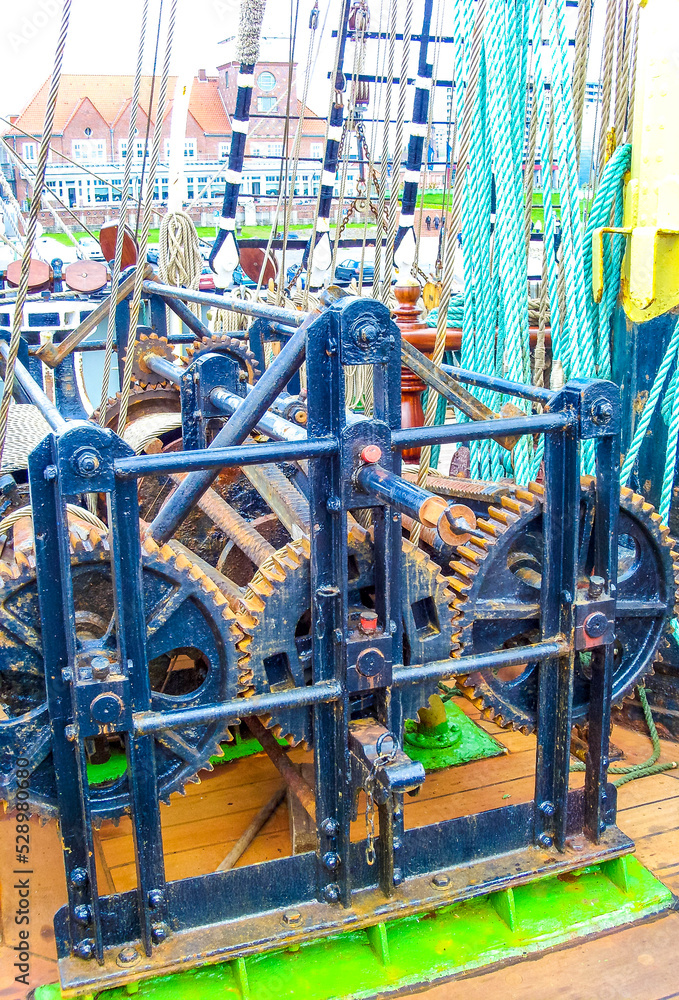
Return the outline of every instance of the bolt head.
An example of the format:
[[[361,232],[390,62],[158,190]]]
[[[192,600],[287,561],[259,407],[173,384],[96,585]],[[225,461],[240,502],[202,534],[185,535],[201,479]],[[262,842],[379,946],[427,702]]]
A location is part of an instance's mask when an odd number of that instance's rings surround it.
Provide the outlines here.
[[[611,421],[613,414],[613,407],[610,401],[603,399],[598,399],[592,405],[591,410],[591,414],[593,422],[599,425],[606,425]]]
[[[372,611],[362,611],[360,615],[360,629],[364,632],[369,633],[376,632],[378,625],[378,616],[376,612]]]
[[[284,912],[282,919],[285,924],[292,925],[296,925],[301,924],[303,919],[300,911],[295,910]]]
[[[553,839],[549,834],[543,833],[538,836],[537,841],[540,846],[546,848],[551,848],[553,844]]]
[[[45,480],[50,481],[55,479],[57,475],[57,467],[53,465],[49,465],[45,467],[43,474]]]
[[[110,662],[105,656],[94,656],[91,662],[92,675],[94,679],[101,680],[105,679],[109,674],[111,666]]]
[[[329,511],[334,512],[338,512],[341,508],[341,502],[338,496],[330,496],[326,502],[326,507]]]
[[[440,889],[444,889],[449,887],[451,880],[449,876],[442,873],[438,873],[432,878],[431,883],[434,888]]]
[[[540,810],[544,815],[549,816],[553,816],[555,812],[555,807],[553,802],[546,800],[540,804]]]
[[[402,869],[398,868],[394,868],[393,877],[393,882],[394,886],[399,886],[404,880],[404,875]]]
[[[75,726],[71,724],[66,726],[64,731],[66,739],[70,742],[74,742],[77,737],[77,731]]]
[[[592,575],[590,578],[588,588],[588,595],[590,599],[597,600],[602,594],[605,587],[605,581],[601,576]]]
[[[325,867],[334,872],[339,867],[341,860],[339,854],[333,851],[328,851],[323,856],[323,863]]]

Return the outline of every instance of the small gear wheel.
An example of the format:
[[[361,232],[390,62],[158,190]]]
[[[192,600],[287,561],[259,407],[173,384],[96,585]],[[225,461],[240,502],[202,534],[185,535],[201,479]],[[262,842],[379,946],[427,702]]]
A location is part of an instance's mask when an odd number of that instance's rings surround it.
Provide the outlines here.
[[[218,353],[225,354],[237,362],[244,374],[243,380],[252,385],[257,381],[261,374],[258,362],[254,354],[243,339],[229,336],[224,334],[216,334],[210,337],[204,337],[195,341],[187,348],[188,364],[199,357],[209,353]]]
[[[168,385],[167,379],[151,370],[146,363],[147,359],[152,356],[159,357],[173,364],[178,362],[172,346],[165,337],[159,337],[155,334],[141,334],[125,355],[124,364],[133,364],[133,380],[142,388],[153,388],[164,387]]]
[[[543,550],[542,527],[543,487],[533,484],[501,498],[500,505],[488,507],[486,516],[477,518],[477,527],[483,535],[458,548],[451,580],[461,618],[461,639],[465,656],[539,641]],[[618,572],[612,703],[618,705],[652,669],[658,646],[675,608],[679,560],[668,530],[650,504],[627,488],[622,490],[618,527]],[[488,668],[457,680],[463,691],[488,718],[502,726],[514,727],[528,734],[537,727],[538,664],[526,664],[505,668]],[[582,481],[579,549],[581,570],[577,589],[586,589],[593,569],[594,481],[588,477]],[[591,652],[576,652],[573,692],[573,724],[583,724],[588,714],[591,671]]]
[[[183,552],[145,538],[142,550],[142,578],[152,710],[157,711],[196,707],[232,699],[238,693],[236,644],[244,636],[237,618],[218,589]],[[0,797],[12,805],[16,794],[16,760],[26,758],[30,763],[29,802],[32,811],[45,818],[57,815],[56,781],[51,753],[51,730],[46,702],[42,642],[30,519],[23,529],[31,544],[17,547],[17,523],[13,561],[0,565]],[[78,517],[69,519],[77,653],[84,670],[98,658],[110,661],[116,670],[116,643],[110,551],[107,536]],[[220,743],[232,736],[223,722],[216,721],[158,733],[154,738],[159,800],[167,803],[172,793],[182,791],[187,782],[197,782],[199,770],[211,770],[210,757],[222,755]],[[117,820],[131,809],[123,733],[86,740],[93,821]]]
[[[165,386],[151,389],[133,385],[129,396],[126,427],[137,420],[171,413],[181,415],[181,402],[179,388],[172,386]],[[118,392],[115,396],[107,399],[104,426],[117,432],[122,393]],[[91,416],[92,422],[99,423],[100,413],[100,407]]]

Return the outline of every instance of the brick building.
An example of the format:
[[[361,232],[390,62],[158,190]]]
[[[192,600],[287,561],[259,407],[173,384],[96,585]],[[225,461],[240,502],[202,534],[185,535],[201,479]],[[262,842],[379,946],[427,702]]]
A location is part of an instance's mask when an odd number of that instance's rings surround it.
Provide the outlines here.
[[[47,186],[84,220],[96,224],[115,214],[115,203],[121,195],[110,187],[121,182],[127,155],[134,156],[130,194],[138,198],[148,132],[150,146],[156,110],[157,86],[149,117],[152,77],[142,77],[134,149],[127,150],[133,77],[120,75],[66,75],[62,76],[46,178]],[[208,76],[202,69],[192,83],[186,125],[184,148],[185,203],[196,221],[210,222],[222,200],[231,136],[231,121],[237,87],[237,63],[231,60],[218,68],[218,76]],[[297,95],[295,66],[290,88],[290,124],[286,151],[283,147],[288,90],[288,62],[264,61],[256,66],[252,106],[252,117],[243,172],[242,203],[257,202],[258,219],[276,204],[282,156],[292,153],[294,134],[302,107]],[[307,107],[295,190],[303,216],[304,198],[313,198],[319,187],[326,122]],[[7,141],[29,168],[36,166],[49,83],[48,79],[5,133]],[[167,197],[170,132],[176,78],[169,78],[168,105],[162,128],[160,158],[154,196],[160,207]],[[8,172],[19,202],[27,202],[29,172],[15,161]],[[358,171],[349,171],[350,194]]]

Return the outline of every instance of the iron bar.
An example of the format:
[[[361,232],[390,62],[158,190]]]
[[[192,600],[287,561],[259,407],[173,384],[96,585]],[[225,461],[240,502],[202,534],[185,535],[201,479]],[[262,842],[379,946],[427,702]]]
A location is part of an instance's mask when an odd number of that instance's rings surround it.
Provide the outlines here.
[[[243,400],[226,425],[221,429],[212,442],[210,449],[220,449],[241,444],[250,433],[273,401],[284,388],[303,362],[306,354],[306,326],[312,322],[312,315],[308,313],[305,325],[299,328],[270,366],[266,369],[253,389]],[[150,533],[158,543],[165,543],[219,473],[219,464],[211,464],[185,479],[163,506],[151,524]],[[311,457],[307,452],[295,457]],[[303,449],[309,445],[301,442],[299,447]],[[329,446],[336,447],[335,442],[327,442]]]
[[[316,812],[315,795],[313,790],[289,759],[286,752],[271,732],[265,727],[257,716],[252,716],[245,719],[246,725],[279,772],[292,792],[312,819],[316,821]]]
[[[454,366],[443,364],[439,367],[445,372],[449,374],[459,381],[479,387],[490,389],[499,393],[509,394],[542,403],[549,403],[555,393],[550,390],[531,385],[526,385],[502,378],[473,372]]]
[[[305,429],[281,416],[267,411],[255,425],[256,430],[275,440],[304,441],[308,438]],[[157,355],[150,354],[144,357],[144,364],[153,372],[179,385],[186,369],[174,364],[167,359]],[[208,398],[215,408],[230,416],[237,410],[244,398],[221,387],[217,387],[210,392]],[[254,386],[248,386],[250,393]]]
[[[392,674],[392,684],[397,686],[456,675],[462,675],[489,668],[498,668],[514,666],[544,660],[552,660],[568,654],[570,647],[563,638],[558,636],[541,642],[519,647],[463,657],[434,661],[426,664],[413,666],[394,666]]]
[[[414,427],[394,431],[392,435],[392,449],[401,451],[409,448],[454,442],[492,438],[498,434],[507,435],[521,435],[561,431],[576,425],[577,419],[576,413],[568,412],[548,413],[530,416],[483,421],[462,424],[436,425],[429,427]]]
[[[172,300],[189,301],[242,314],[280,322],[288,326],[297,327],[301,326],[308,317],[308,313],[271,306],[264,303],[251,302],[227,297],[215,292],[204,292],[178,287],[165,285],[154,281],[144,281],[143,289],[146,293],[161,296],[165,301]]]
[[[125,480],[151,475],[168,475],[175,473],[213,470],[216,474],[209,479],[211,483],[221,468],[255,465],[276,462],[287,462],[331,456],[337,452],[338,445],[335,439],[329,438],[298,442],[277,442],[204,449],[186,452],[139,456],[115,460],[115,474],[117,479]]]
[[[68,423],[62,416],[57,408],[47,396],[42,389],[22,363],[17,359],[15,363],[15,377],[17,382],[28,396],[33,404],[39,409],[42,415],[53,430],[58,432],[64,430]],[[7,359],[9,346],[6,340],[0,340],[0,353],[3,359]]]
[[[199,708],[190,708],[167,712],[146,712],[133,715],[134,734],[139,736],[163,732],[164,730],[181,728],[185,726],[204,725],[213,721],[235,722],[247,714],[265,715],[274,710],[278,712],[289,709],[339,701],[343,696],[342,684],[334,679],[303,687],[291,689],[245,699],[240,698]]]
[[[205,337],[209,338],[213,335],[209,329],[191,310],[182,300],[173,298],[164,298],[163,300],[167,306],[197,337],[201,338]]]

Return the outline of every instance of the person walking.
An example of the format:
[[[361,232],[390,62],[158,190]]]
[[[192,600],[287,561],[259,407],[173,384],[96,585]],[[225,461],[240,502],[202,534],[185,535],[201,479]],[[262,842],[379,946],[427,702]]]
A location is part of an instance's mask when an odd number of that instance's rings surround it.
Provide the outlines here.
[[[428,215],[425,220],[426,226],[428,231],[432,230],[431,229],[431,217]]]
[[[433,222],[435,230],[436,231],[438,231],[439,227],[439,218],[438,216],[434,216]]]

